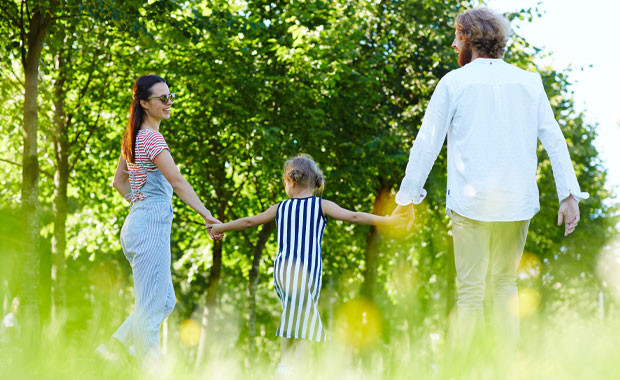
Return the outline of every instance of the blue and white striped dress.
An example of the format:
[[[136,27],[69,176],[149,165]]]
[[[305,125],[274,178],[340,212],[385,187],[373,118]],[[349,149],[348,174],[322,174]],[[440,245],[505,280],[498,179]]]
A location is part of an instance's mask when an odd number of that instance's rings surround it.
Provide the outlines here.
[[[327,220],[322,211],[320,197],[310,197],[306,198],[291,198],[279,204],[276,217],[278,245],[278,254],[274,263],[274,282],[276,291],[283,307],[283,311],[276,335],[284,338],[307,339],[314,341],[325,341],[325,333],[317,307],[321,289],[322,279],[321,242]]]

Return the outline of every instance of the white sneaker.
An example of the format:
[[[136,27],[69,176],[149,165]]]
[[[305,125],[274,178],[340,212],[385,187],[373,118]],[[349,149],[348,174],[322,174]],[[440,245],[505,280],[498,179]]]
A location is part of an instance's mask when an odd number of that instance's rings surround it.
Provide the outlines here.
[[[118,361],[120,360],[120,356],[116,353],[109,350],[105,344],[100,344],[95,351],[95,354],[100,358],[106,361],[112,361],[110,362]]]
[[[279,363],[275,371],[273,378],[276,380],[280,380],[287,379],[292,375],[292,371],[290,367],[290,366],[287,365],[282,363]]]

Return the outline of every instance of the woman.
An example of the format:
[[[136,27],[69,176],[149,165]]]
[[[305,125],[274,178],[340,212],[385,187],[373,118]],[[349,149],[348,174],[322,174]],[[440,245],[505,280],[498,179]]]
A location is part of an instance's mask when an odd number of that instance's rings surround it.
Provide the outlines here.
[[[131,208],[121,231],[121,244],[126,257],[131,264],[134,278],[135,310],[113,335],[112,339],[96,350],[104,356],[110,356],[123,351],[133,345],[139,363],[159,358],[159,328],[161,323],[173,310],[176,302],[171,277],[170,233],[173,216],[171,201],[173,191],[189,206],[204,218],[206,224],[220,223],[202,203],[191,186],[179,171],[171,156],[167,145],[159,130],[161,120],[168,119],[175,94],[170,92],[165,80],[155,74],[138,77],[133,87],[133,100],[130,110],[130,119],[123,138],[122,151],[115,174],[113,185],[123,197],[130,202]]]

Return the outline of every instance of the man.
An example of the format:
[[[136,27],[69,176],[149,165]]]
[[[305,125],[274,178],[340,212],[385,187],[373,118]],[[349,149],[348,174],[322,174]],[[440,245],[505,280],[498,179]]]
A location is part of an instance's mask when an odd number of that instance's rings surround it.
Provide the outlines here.
[[[448,146],[447,211],[451,217],[458,285],[458,299],[457,306],[459,335],[464,344],[469,344],[474,331],[483,325],[483,305],[486,273],[490,269],[494,300],[494,315],[499,330],[507,334],[505,343],[516,343],[519,332],[519,320],[513,306],[517,297],[516,275],[518,265],[523,252],[530,220],[540,209],[536,180],[537,162],[537,139],[540,139],[550,158],[559,198],[558,226],[565,222],[565,236],[573,232],[579,220],[578,201],[589,196],[580,190],[564,138],[550,106],[539,74],[525,71],[502,61],[511,25],[505,18],[486,8],[475,8],[456,17],[456,37],[451,45],[458,53],[459,68],[445,75],[438,84],[427,108],[423,122],[411,151],[406,173],[396,197],[398,206],[394,213],[414,212],[410,204],[419,204],[426,195],[423,186],[447,134]]]

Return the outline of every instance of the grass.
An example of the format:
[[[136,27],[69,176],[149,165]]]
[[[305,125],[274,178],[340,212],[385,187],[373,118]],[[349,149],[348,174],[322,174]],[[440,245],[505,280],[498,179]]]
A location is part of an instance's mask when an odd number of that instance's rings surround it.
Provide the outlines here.
[[[302,379],[476,379],[615,379],[620,371],[617,348],[620,343],[620,321],[616,319],[601,319],[596,316],[581,316],[576,313],[560,313],[552,315],[533,315],[522,321],[522,334],[518,351],[509,361],[501,358],[502,342],[495,342],[489,337],[479,337],[469,350],[451,348],[451,341],[445,334],[428,332],[420,335],[399,331],[388,337],[383,336],[371,342],[363,342],[364,347],[355,347],[352,341],[344,341],[336,334],[332,334],[333,339],[324,344],[314,344],[312,358],[300,364],[299,373],[291,378]],[[268,339],[273,343],[260,349],[272,351],[250,355],[225,336],[209,338],[204,357],[196,366],[195,348],[187,347],[179,341],[169,343],[166,359],[157,363],[153,374],[128,365],[103,361],[92,354],[97,343],[61,333],[61,329],[46,328],[42,339],[35,349],[21,350],[13,346],[3,346],[0,358],[0,379],[123,379],[146,378],[183,379],[271,379],[279,357],[277,339]]]

